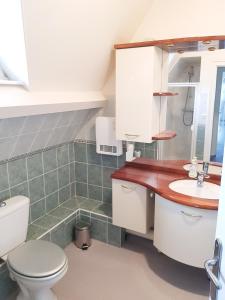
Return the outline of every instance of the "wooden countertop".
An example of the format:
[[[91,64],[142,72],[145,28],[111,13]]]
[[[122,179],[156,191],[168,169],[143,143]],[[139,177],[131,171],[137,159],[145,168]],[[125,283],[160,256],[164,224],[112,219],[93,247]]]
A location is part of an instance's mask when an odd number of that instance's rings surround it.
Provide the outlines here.
[[[191,162],[184,160],[152,160],[144,158],[138,158],[131,162],[126,162],[125,166],[124,166],[113,173],[111,177],[115,179],[125,180],[139,184],[153,191],[163,197],[167,199],[183,205],[204,209],[217,210],[218,208],[218,200],[210,199],[204,199],[188,196],[175,192],[170,189],[168,185],[173,181],[181,179],[189,179],[188,172],[183,169],[183,165]],[[211,175],[210,173],[210,178],[204,180],[221,185],[220,184],[221,177],[217,175]]]

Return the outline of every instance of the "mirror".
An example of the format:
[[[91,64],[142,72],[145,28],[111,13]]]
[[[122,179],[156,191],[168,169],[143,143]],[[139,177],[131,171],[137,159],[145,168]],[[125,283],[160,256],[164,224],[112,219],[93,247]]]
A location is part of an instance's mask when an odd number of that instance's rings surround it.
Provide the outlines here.
[[[170,54],[169,74],[168,81],[169,91],[178,93],[178,96],[172,96],[167,98],[166,128],[176,132],[177,136],[170,140],[163,142],[163,159],[182,159],[189,160],[196,155],[199,160],[222,163],[225,135],[225,52],[219,52],[225,50],[218,50],[211,52],[207,51],[201,52],[192,52],[180,54]],[[220,64],[213,63],[218,52],[220,59]]]

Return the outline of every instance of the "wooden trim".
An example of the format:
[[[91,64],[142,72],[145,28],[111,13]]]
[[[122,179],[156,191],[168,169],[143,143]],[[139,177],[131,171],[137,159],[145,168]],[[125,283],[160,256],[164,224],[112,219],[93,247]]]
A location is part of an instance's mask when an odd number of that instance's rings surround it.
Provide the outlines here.
[[[152,139],[153,140],[168,140],[174,138],[176,136],[176,132],[172,131],[165,131],[158,133],[159,134],[153,136]]]
[[[154,91],[153,96],[175,96],[179,95],[179,93],[165,92],[155,92]]]
[[[119,44],[115,44],[114,47],[116,49],[120,49],[135,48],[140,47],[157,46],[169,52],[174,52],[178,51],[182,52],[187,51],[195,51],[199,49],[196,46],[198,42],[217,41],[225,41],[225,36],[223,35],[219,35],[221,36],[212,36],[192,37],[180,38],[176,38],[161,40],[146,41],[140,42],[125,43]],[[225,48],[225,43],[221,46],[221,48]]]

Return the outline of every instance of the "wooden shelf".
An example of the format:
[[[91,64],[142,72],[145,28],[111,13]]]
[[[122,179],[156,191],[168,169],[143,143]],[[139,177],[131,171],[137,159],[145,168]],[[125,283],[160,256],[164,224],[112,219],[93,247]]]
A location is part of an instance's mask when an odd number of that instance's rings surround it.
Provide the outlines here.
[[[155,92],[154,91],[153,96],[175,96],[180,95],[178,93],[166,92]]]
[[[176,136],[176,132],[167,130],[165,131],[163,131],[152,137],[152,140],[168,140],[174,138]]]
[[[140,47],[155,46],[159,47],[168,52],[176,52],[181,53],[189,51],[197,51],[206,50],[205,48],[199,47],[199,45],[206,46],[207,46],[208,50],[211,51],[215,50],[214,43],[210,43],[213,42],[218,41],[219,47],[217,48],[221,49],[225,49],[225,37],[224,35],[222,36],[210,36],[194,37],[178,38],[162,40],[147,41],[119,44],[115,44],[113,48],[118,49],[135,48]]]

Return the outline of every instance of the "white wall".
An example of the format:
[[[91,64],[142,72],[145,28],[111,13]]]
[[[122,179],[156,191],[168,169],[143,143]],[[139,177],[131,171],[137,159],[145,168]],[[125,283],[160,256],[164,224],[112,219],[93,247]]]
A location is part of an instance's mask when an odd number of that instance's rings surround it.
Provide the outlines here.
[[[101,90],[110,72],[111,61],[113,56],[113,47],[114,43],[129,40],[141,21],[151,2],[147,0],[70,0],[22,0],[25,34],[28,62],[30,85],[30,90],[61,91],[85,91],[90,90],[94,91]]]
[[[22,81],[26,84],[28,83],[26,55],[25,51],[24,38],[22,19],[21,4],[21,0],[0,0],[0,61],[8,75],[10,75],[10,79]]]
[[[225,0],[219,0],[214,1],[210,0],[172,0],[168,1],[162,0],[154,0],[152,5],[145,17],[142,23],[137,30],[132,40],[136,41],[156,39],[164,39],[178,37],[200,36],[215,35],[224,35],[225,21],[224,15],[225,9]]]

